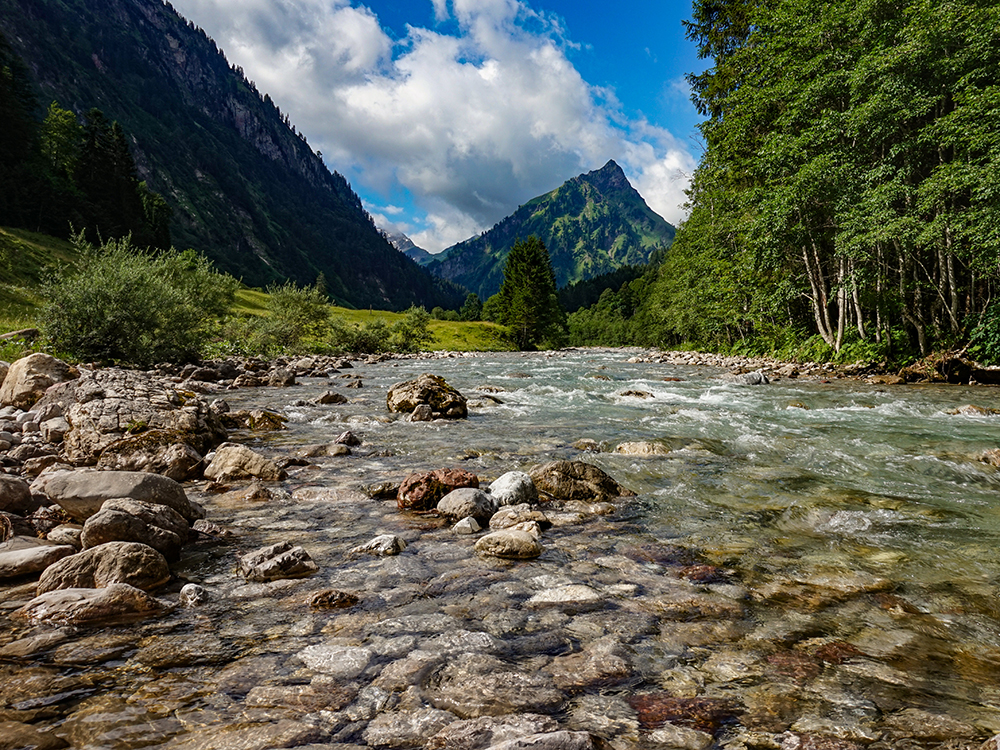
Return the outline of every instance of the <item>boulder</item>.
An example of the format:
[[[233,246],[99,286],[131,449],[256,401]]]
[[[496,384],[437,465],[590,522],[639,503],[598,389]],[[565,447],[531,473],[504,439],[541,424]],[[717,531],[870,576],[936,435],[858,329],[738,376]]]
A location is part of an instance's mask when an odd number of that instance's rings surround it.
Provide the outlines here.
[[[295,373],[291,370],[286,368],[277,368],[269,373],[267,377],[267,385],[275,387],[289,387],[297,384]]]
[[[104,588],[72,588],[50,591],[36,597],[20,608],[11,613],[12,617],[35,623],[81,627],[98,627],[122,624],[161,614],[167,610],[167,606],[161,601],[141,590],[124,583],[116,583]]]
[[[111,368],[87,373],[77,380],[61,383],[48,390],[35,409],[59,404],[70,427],[63,440],[63,448],[67,457],[73,464],[95,464],[108,446],[123,438],[151,430],[162,430],[172,435],[171,444],[177,442],[187,444],[201,456],[225,440],[227,433],[217,414],[201,396],[181,388],[165,378],[135,371]]]
[[[540,492],[555,500],[570,501],[606,502],[622,496],[634,496],[635,493],[623,487],[605,472],[597,467],[583,462],[556,461],[533,466],[529,471],[529,475]]]
[[[397,505],[400,510],[424,511],[433,509],[441,499],[451,491],[464,487],[479,489],[479,481],[476,475],[461,469],[448,468],[425,472],[420,472],[409,475],[400,486],[397,495]]]
[[[500,508],[492,517],[489,524],[490,528],[495,530],[514,527],[526,522],[535,522],[540,527],[546,527],[551,525],[548,519],[543,512],[527,504],[520,504]]]
[[[376,556],[391,556],[400,554],[407,546],[406,542],[401,538],[395,535],[389,534],[384,534],[378,536],[366,543],[355,547],[348,551],[347,555],[352,557],[366,554]]]
[[[668,455],[672,452],[667,446],[660,443],[649,441],[623,442],[616,447],[615,452],[620,454],[638,456],[645,456]]]
[[[625,646],[611,635],[590,643],[580,652],[555,658],[547,669],[553,676],[555,684],[561,689],[578,691],[598,687],[609,687],[629,680],[634,674],[630,656]]]
[[[439,376],[424,373],[414,380],[397,383],[391,386],[387,395],[387,406],[390,412],[411,413],[422,403],[430,406],[434,418],[448,418],[455,419],[467,417],[468,411],[466,398]]]
[[[551,713],[560,707],[565,699],[564,694],[556,688],[549,677],[537,671],[520,671],[497,657],[475,653],[465,653],[448,660],[442,668],[428,677],[424,686],[423,694],[434,707],[451,712],[466,719],[484,716],[499,716],[526,712]]]
[[[766,374],[760,371],[754,371],[745,373],[728,373],[723,376],[723,380],[730,383],[738,385],[758,385],[769,384],[770,381]]]
[[[163,585],[170,579],[171,574],[166,560],[162,554],[147,545],[133,542],[116,541],[103,544],[63,558],[46,569],[39,580],[37,592],[42,593],[59,589],[76,588],[105,588],[111,585],[121,583],[146,591],[150,591]]]
[[[37,507],[37,503],[32,499],[29,485],[24,480],[10,475],[0,474],[0,511],[21,515],[29,513]]]
[[[189,540],[189,524],[180,514],[167,506],[125,498],[114,498],[106,501],[98,512],[86,520],[80,538],[85,549],[99,546],[111,541],[137,542],[153,548],[169,560],[179,560],[181,547]]]
[[[66,741],[47,730],[30,724],[13,721],[0,721],[0,750],[60,750],[69,746]]]
[[[204,517],[204,510],[189,501],[181,484],[167,477],[143,472],[113,471],[58,471],[41,475],[30,485],[33,494],[42,494],[61,507],[74,520],[82,522],[99,511],[105,500],[113,498],[127,498],[166,506],[173,509],[189,522]]]
[[[538,503],[538,492],[533,481],[527,473],[520,471],[511,471],[502,475],[492,483],[487,490],[495,501],[498,507]]]
[[[413,422],[429,422],[434,420],[434,413],[432,407],[427,404],[420,404],[415,407],[413,411],[408,417],[408,421]]]
[[[47,354],[41,353],[34,353],[12,363],[0,387],[0,406],[12,405],[27,410],[39,400],[50,386],[78,377],[78,373],[69,365]]]
[[[239,570],[248,580],[264,582],[282,579],[290,579],[306,577],[318,571],[318,567],[305,550],[286,541],[263,547],[239,557]]]
[[[312,402],[318,405],[327,405],[344,404],[348,402],[347,397],[333,391],[328,390],[314,399]]]
[[[480,538],[475,545],[476,551],[487,556],[515,559],[528,559],[537,557],[544,552],[544,548],[534,534],[524,530],[512,528],[505,528],[490,533]]]
[[[487,526],[496,509],[494,498],[485,492],[474,488],[466,487],[454,490],[443,497],[437,504],[437,510],[443,515],[454,520],[459,520],[471,516],[483,526]]]
[[[131,471],[141,471],[161,474],[176,481],[181,482],[199,477],[204,458],[190,445],[183,440],[183,436],[171,431],[155,429],[124,437],[109,444],[101,454],[97,464],[98,468],[104,470]]]
[[[217,449],[214,457],[208,467],[204,471],[204,477],[219,482],[224,482],[236,479],[255,478],[266,480],[281,480],[287,478],[287,473],[274,462],[258,453],[244,446],[233,443],[225,443]]]
[[[0,544],[0,580],[36,574],[45,570],[60,560],[76,552],[75,546],[61,545],[27,536],[14,536]]]

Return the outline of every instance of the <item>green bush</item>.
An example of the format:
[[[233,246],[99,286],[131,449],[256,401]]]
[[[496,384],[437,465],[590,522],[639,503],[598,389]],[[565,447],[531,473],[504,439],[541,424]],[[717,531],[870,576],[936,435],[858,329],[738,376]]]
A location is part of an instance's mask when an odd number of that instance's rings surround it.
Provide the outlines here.
[[[39,324],[51,345],[73,357],[143,366],[162,361],[194,360],[210,335],[212,324],[224,315],[233,301],[238,282],[234,278],[216,272],[209,261],[192,251],[143,251],[133,245],[130,237],[110,241],[95,248],[78,235],[73,241],[81,252],[81,261],[75,268],[64,271],[44,284],[43,291],[46,302],[40,314]]]

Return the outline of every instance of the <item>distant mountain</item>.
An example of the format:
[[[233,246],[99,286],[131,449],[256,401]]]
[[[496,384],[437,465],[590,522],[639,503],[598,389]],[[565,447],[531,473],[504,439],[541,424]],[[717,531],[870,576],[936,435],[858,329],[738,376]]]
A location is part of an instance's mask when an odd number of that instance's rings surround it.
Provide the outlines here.
[[[553,191],[529,201],[487,232],[451,247],[425,266],[432,273],[461,285],[476,293],[484,300],[498,291],[503,279],[503,267],[507,256],[515,241],[537,235],[548,248],[559,287],[610,272],[626,265],[638,266],[647,263],[652,253],[670,247],[676,229],[648,207],[642,197],[630,184],[621,168],[612,160],[600,169],[571,179]]]
[[[420,266],[425,266],[437,257],[424,249],[415,245],[409,237],[402,233],[394,233],[387,236],[388,241],[397,249]]]
[[[329,293],[341,304],[401,309],[413,304],[457,306],[454,293],[393,248],[380,233],[344,177],[330,172],[271,99],[228,62],[215,43],[161,0],[3,0],[0,4],[0,30],[27,65],[41,94],[39,101],[44,109],[52,99],[78,114],[96,106],[125,129],[141,177],[174,208],[170,230],[175,247],[202,250],[220,268],[255,286],[288,279],[310,285],[323,273]]]

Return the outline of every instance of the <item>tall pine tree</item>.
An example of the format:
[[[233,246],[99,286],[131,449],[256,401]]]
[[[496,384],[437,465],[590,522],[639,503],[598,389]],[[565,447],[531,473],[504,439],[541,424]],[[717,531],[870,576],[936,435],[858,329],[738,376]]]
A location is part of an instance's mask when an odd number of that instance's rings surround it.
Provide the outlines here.
[[[560,346],[565,339],[567,327],[565,314],[558,302],[555,278],[549,254],[543,242],[533,234],[526,241],[518,240],[509,253],[504,270],[504,279],[495,301],[498,322],[510,329],[518,347],[523,350],[545,345],[553,347]]]

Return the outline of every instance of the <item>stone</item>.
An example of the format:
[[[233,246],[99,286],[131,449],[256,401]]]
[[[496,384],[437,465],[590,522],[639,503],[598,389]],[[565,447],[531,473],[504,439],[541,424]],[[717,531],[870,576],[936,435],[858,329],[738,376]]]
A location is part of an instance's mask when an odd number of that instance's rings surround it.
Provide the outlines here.
[[[346,445],[336,443],[309,445],[298,451],[298,456],[305,458],[330,457],[335,456],[350,455],[351,451]]]
[[[141,590],[124,583],[115,583],[105,588],[70,588],[51,591],[39,595],[20,608],[11,613],[11,617],[17,618],[36,624],[41,623],[82,627],[100,627],[124,624],[164,613],[168,609],[164,603]]]
[[[581,451],[598,453],[601,451],[600,444],[595,440],[588,438],[583,438],[572,443],[572,447]]]
[[[173,441],[188,445],[201,456],[226,439],[227,433],[218,416],[201,396],[180,388],[168,379],[137,371],[108,368],[86,373],[78,379],[57,384],[48,390],[34,408],[44,414],[47,407],[60,406],[70,427],[62,443],[67,460],[78,465],[92,465],[99,460],[103,451],[111,444],[129,436],[137,436],[146,431],[161,430],[171,434]]]
[[[454,520],[469,517],[475,518],[481,525],[486,526],[496,509],[493,496],[481,490],[467,487],[453,490],[438,501],[437,510],[443,515]]]
[[[529,712],[550,713],[559,708],[565,700],[565,695],[555,687],[550,678],[537,671],[530,672],[518,670],[497,657],[483,654],[465,653],[447,661],[443,667],[429,675],[425,681],[423,694],[430,704],[466,719]]]
[[[428,404],[420,404],[415,407],[413,411],[408,417],[408,421],[413,422],[428,422],[433,421],[434,415],[432,407]]]
[[[320,405],[344,404],[348,402],[348,398],[341,394],[328,390],[313,400],[313,403]]]
[[[292,370],[285,368],[277,368],[269,373],[267,379],[267,385],[274,387],[290,387],[296,385],[296,376]]]
[[[27,536],[14,536],[0,543],[0,580],[10,579],[40,573],[62,559],[77,552],[74,546],[68,545],[61,545]]]
[[[648,441],[637,441],[635,442],[625,442],[620,444],[616,447],[615,452],[620,454],[638,456],[645,456],[668,455],[672,452],[668,447],[660,443]]]
[[[248,580],[265,582],[282,579],[307,577],[318,571],[318,567],[308,554],[302,547],[294,546],[289,542],[285,541],[261,548],[239,557],[239,570]]]
[[[415,711],[380,713],[371,720],[362,735],[367,745],[382,748],[406,748],[421,747],[432,736],[457,719],[455,715],[447,711],[431,708],[422,708]]]
[[[502,507],[491,517],[489,527],[495,530],[514,527],[526,522],[535,522],[541,528],[551,525],[548,519],[542,511],[527,504],[521,504]]]
[[[347,556],[357,556],[365,554],[377,556],[391,556],[400,554],[407,546],[406,542],[401,538],[396,535],[388,534],[378,536],[366,543],[355,547],[349,550]]]
[[[69,365],[47,354],[41,353],[34,353],[20,359],[11,364],[0,386],[0,405],[11,405],[24,409],[30,408],[41,398],[50,386],[78,377],[77,371]]]
[[[178,560],[182,546],[189,540],[189,524],[181,515],[167,506],[124,498],[114,498],[106,501],[97,513],[87,519],[83,527],[81,538],[84,549],[115,541],[138,542],[154,548],[170,560]]]
[[[464,535],[469,535],[477,533],[483,529],[474,517],[466,517],[455,523],[452,527],[452,531],[457,534]]]
[[[309,603],[311,607],[319,609],[341,609],[353,607],[359,603],[360,597],[355,594],[331,589],[327,589],[316,593],[310,597]]]
[[[615,638],[609,636],[590,643],[579,653],[555,658],[548,668],[553,677],[556,686],[565,690],[579,690],[597,687],[608,687],[627,681],[634,673],[629,655],[625,647]]]
[[[312,670],[340,680],[349,680],[358,677],[368,666],[374,657],[373,653],[370,649],[333,643],[310,645],[297,654],[298,658]]]
[[[591,611],[604,608],[606,601],[605,597],[591,587],[583,584],[570,584],[541,590],[526,601],[525,606],[533,608],[556,607],[572,613]]]
[[[766,374],[760,371],[755,371],[744,373],[728,373],[723,376],[723,380],[730,383],[738,385],[761,385],[771,383]]]
[[[82,549],[82,526],[75,524],[60,524],[48,532],[46,535],[47,540],[56,544],[72,546],[78,550]]]
[[[204,458],[179,435],[173,431],[153,429],[113,441],[104,448],[97,462],[97,469],[106,470],[150,472],[163,475],[178,482],[194,479],[200,476]]]
[[[534,504],[538,502],[538,492],[533,481],[527,473],[520,471],[511,471],[502,475],[489,485],[488,491],[498,507],[513,506],[524,504]]]
[[[194,607],[206,603],[210,598],[208,591],[203,587],[197,584],[189,583],[183,586],[179,593],[179,601],[183,606]]]
[[[176,481],[164,476],[142,472],[112,471],[57,471],[40,475],[31,485],[32,494],[43,494],[59,506],[74,520],[82,522],[99,511],[105,500],[113,498],[127,498],[166,506],[174,510],[189,522],[204,517],[204,510],[189,501],[182,486]]]
[[[558,501],[571,501],[606,502],[620,497],[635,496],[633,492],[625,488],[598,467],[583,462],[555,461],[533,466],[528,473],[540,492]]]
[[[550,717],[529,713],[494,717],[490,716],[454,721],[428,740],[424,746],[424,750],[486,750],[498,743],[538,734],[556,732],[559,728],[558,723]]]
[[[362,443],[361,439],[356,436],[352,431],[345,431],[336,437],[333,442],[336,444],[355,447],[360,446]]]
[[[14,721],[0,721],[0,750],[60,750],[69,746],[66,741],[46,730],[33,725]]]
[[[153,670],[164,670],[174,668],[219,664],[231,661],[235,654],[235,649],[213,633],[195,631],[182,634],[159,634],[143,640],[132,660]]]
[[[550,733],[536,734],[504,741],[490,746],[489,750],[596,750],[597,746],[589,733],[585,732],[574,732],[566,730],[560,730]]]
[[[204,477],[219,482],[231,481],[235,479],[254,478],[265,480],[281,480],[287,478],[287,473],[271,460],[244,446],[233,443],[223,443],[216,451],[209,466],[204,470]]]
[[[538,557],[544,552],[544,547],[535,536],[528,532],[512,528],[507,528],[492,532],[480,538],[475,544],[475,548],[478,553],[489,556],[514,559],[526,559]]]
[[[77,588],[102,588],[121,583],[146,591],[154,590],[169,581],[171,574],[166,560],[163,555],[147,545],[134,542],[115,541],[100,545],[63,558],[45,570],[38,583],[37,590],[39,594],[60,589]]]
[[[46,442],[53,443],[61,443],[71,427],[68,421],[63,416],[59,416],[40,423],[40,430],[43,438]]]
[[[432,374],[422,374],[416,379],[397,383],[391,386],[387,395],[387,407],[390,412],[411,413],[422,403],[431,407],[433,417],[451,419],[466,418],[468,414],[467,399],[440,377]]]
[[[451,491],[465,487],[479,489],[479,481],[476,475],[462,469],[447,468],[411,474],[401,484],[397,493],[397,505],[400,510],[424,511],[434,509],[439,501]]]
[[[713,735],[687,727],[666,724],[661,727],[652,731],[646,735],[647,746],[652,750],[675,748],[679,750],[707,750],[714,742]]]
[[[32,499],[30,487],[27,482],[17,477],[4,474],[0,474],[0,511],[21,515],[25,515],[37,508],[37,502]]]

